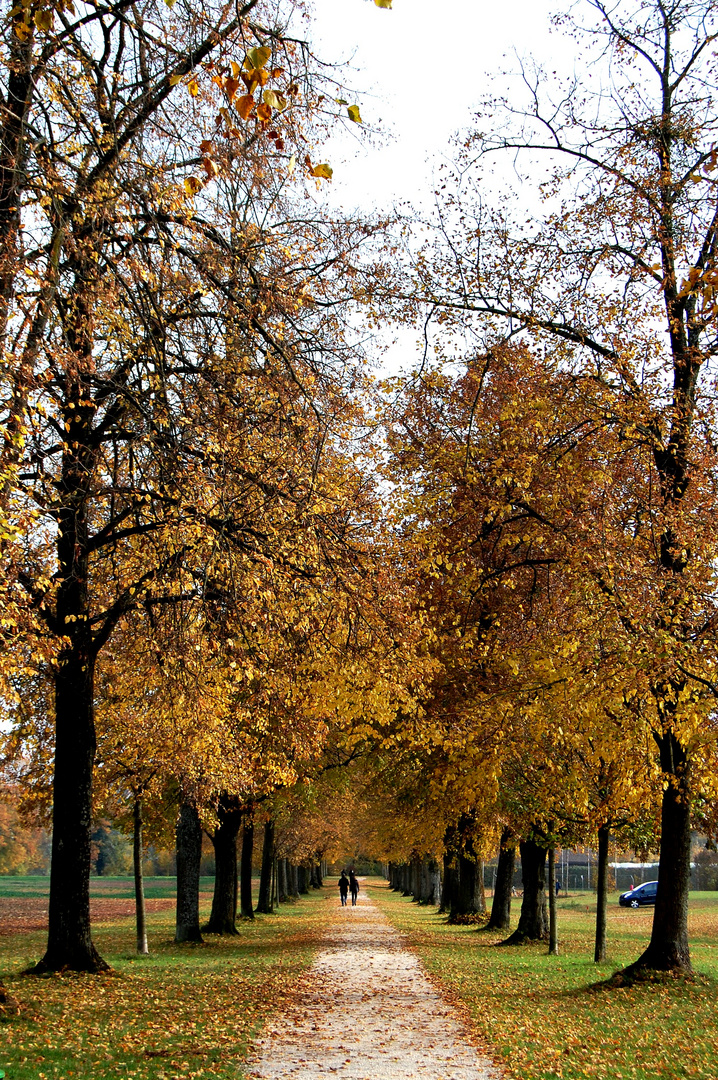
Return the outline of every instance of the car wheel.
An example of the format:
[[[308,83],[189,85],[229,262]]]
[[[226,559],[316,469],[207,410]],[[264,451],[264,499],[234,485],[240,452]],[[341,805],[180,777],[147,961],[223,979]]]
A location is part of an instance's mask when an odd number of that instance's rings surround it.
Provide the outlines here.
[[[630,902],[630,906],[635,909],[639,907],[639,901],[635,899]]]

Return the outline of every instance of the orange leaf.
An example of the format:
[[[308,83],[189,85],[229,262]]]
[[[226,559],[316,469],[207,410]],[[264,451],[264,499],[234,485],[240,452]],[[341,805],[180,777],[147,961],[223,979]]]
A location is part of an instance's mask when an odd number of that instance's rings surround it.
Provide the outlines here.
[[[238,99],[236,106],[238,113],[243,120],[247,120],[251,115],[255,105],[255,101],[252,95],[244,95]]]

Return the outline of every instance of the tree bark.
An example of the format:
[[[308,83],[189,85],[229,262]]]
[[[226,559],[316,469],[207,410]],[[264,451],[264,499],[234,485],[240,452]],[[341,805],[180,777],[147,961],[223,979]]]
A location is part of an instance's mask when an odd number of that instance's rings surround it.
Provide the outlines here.
[[[244,817],[240,875],[240,914],[242,918],[254,919],[254,913],[252,891],[252,871],[254,836],[254,827],[253,820],[248,816]]]
[[[515,863],[515,846],[511,843],[512,837],[511,831],[505,828],[502,832],[491,913],[487,929],[508,929],[510,925],[511,900]]]
[[[662,802],[661,835],[657,893],[651,939],[646,950],[625,972],[629,974],[645,969],[678,972],[688,974],[692,971],[687,931],[688,901],[690,882],[690,793],[687,753],[671,729],[657,739],[665,785]]]
[[[548,851],[548,880],[549,902],[549,947],[548,951],[549,955],[558,955],[559,951],[558,945],[557,928],[556,893],[555,888],[555,848],[551,847]]]
[[[68,970],[94,972],[109,969],[91,940],[89,885],[91,865],[91,815],[92,773],[95,753],[94,698],[94,655],[89,648],[71,644],[63,652],[55,680],[56,732],[53,795],[53,826],[49,908],[49,933],[46,953],[34,970],[38,974],[48,971]]]
[[[453,863],[453,855],[449,852],[445,852],[443,858],[443,865],[444,869],[443,878],[443,886],[439,911],[441,913],[450,913],[453,901],[453,897],[455,885],[455,869]]]
[[[595,936],[594,962],[598,963],[606,960],[607,948],[607,937],[606,933],[607,925],[608,875],[608,868],[610,833],[609,825],[603,824],[598,831],[597,901]]]
[[[287,902],[288,898],[287,871],[287,861],[285,857],[278,860],[278,903],[282,904]]]
[[[202,833],[199,815],[196,807],[188,802],[183,802],[180,808],[176,834],[177,868],[177,883],[176,942],[202,942],[199,920],[199,891]]]
[[[143,831],[142,802],[139,797],[135,797],[133,808],[133,860],[135,891],[137,954],[147,955],[149,951],[146,927],[146,911],[143,875]]]
[[[272,870],[274,858],[274,822],[270,820],[265,823],[264,830],[264,837],[258,901],[255,910],[258,913],[270,914],[273,912],[271,892],[272,882]]]
[[[295,899],[299,897],[298,868],[296,864],[290,861],[289,869],[290,895]]]
[[[503,944],[522,944],[533,941],[547,940],[549,931],[546,907],[545,882],[546,850],[531,840],[520,843],[523,885],[523,897],[518,927]]]
[[[307,869],[303,864],[299,864],[297,868],[297,884],[298,894],[307,894],[309,891],[307,880]]]
[[[236,926],[238,869],[237,864],[237,839],[242,820],[242,813],[240,807],[220,801],[217,811],[219,825],[212,837],[215,855],[215,877],[213,899],[210,918],[205,930],[209,933],[234,935],[238,933]]]

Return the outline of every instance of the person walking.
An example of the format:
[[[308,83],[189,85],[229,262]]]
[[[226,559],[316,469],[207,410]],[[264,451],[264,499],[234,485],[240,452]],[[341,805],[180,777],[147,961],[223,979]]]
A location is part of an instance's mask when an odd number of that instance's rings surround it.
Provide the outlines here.
[[[349,872],[349,887],[351,892],[352,902],[352,906],[356,906],[359,889],[359,884],[352,868]]]
[[[341,875],[339,879],[338,886],[340,893],[341,902],[342,906],[346,906],[350,883],[346,875],[346,871],[342,869]]]

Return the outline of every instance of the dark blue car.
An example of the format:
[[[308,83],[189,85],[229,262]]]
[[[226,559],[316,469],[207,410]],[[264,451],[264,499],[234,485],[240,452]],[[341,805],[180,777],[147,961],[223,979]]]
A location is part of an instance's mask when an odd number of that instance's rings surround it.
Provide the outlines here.
[[[650,881],[623,893],[619,897],[619,904],[622,906],[635,908],[648,905],[655,905],[656,901],[657,887],[658,881]]]

